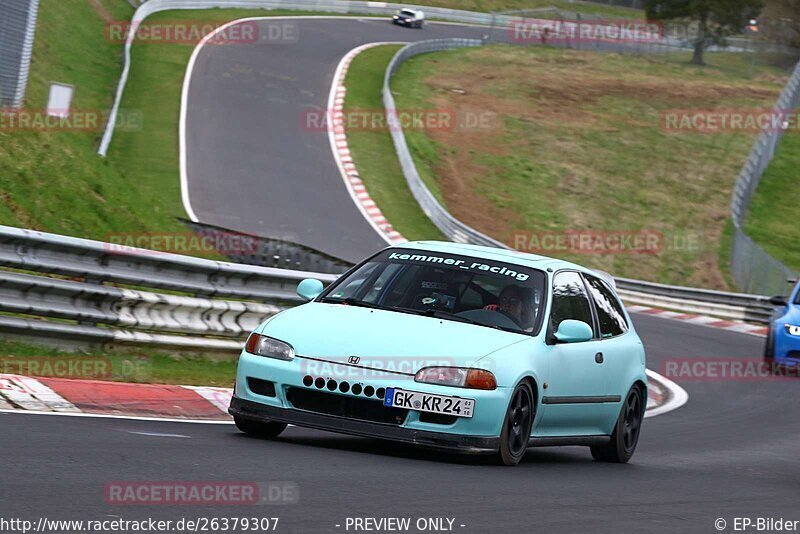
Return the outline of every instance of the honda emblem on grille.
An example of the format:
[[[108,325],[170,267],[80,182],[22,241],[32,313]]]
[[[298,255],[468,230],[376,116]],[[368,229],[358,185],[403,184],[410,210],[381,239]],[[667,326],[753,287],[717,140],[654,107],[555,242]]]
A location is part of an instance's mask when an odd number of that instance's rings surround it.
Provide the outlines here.
[[[348,359],[348,363],[353,364],[358,364],[360,361],[360,357],[356,356],[350,356]]]

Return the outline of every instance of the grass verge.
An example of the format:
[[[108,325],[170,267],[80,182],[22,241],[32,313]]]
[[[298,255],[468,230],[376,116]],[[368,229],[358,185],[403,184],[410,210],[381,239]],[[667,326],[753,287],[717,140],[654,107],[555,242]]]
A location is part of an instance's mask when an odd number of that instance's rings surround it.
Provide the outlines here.
[[[0,372],[33,376],[50,376],[58,379],[59,374],[48,371],[47,362],[81,362],[85,364],[85,375],[73,375],[68,378],[124,382],[231,387],[235,378],[236,360],[231,358],[192,356],[178,356],[167,350],[140,348],[120,348],[102,351],[65,352],[27,343],[0,339]]]
[[[575,261],[623,276],[676,284],[726,289],[732,287],[727,267],[726,226],[732,186],[755,135],[733,130],[713,134],[664,130],[662,114],[674,110],[771,106],[787,78],[782,70],[752,63],[737,54],[717,54],[709,56],[710,67],[698,68],[688,64],[686,56],[639,57],[534,47],[496,46],[423,55],[404,63],[392,85],[400,109],[451,109],[460,120],[470,116],[492,117],[489,127],[413,130],[406,135],[420,173],[456,217],[503,242],[526,249]],[[545,236],[577,233],[599,239],[646,231],[659,236],[656,247],[645,249],[649,253],[608,254],[560,246],[542,249]]]

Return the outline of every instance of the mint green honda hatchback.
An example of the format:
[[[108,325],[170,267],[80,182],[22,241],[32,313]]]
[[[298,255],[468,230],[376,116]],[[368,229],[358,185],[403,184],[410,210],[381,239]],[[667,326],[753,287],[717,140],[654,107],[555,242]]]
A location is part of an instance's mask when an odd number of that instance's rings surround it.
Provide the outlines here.
[[[551,258],[486,247],[440,242],[412,242],[383,250],[348,271],[326,288],[317,280],[305,280],[298,285],[298,294],[308,302],[267,319],[251,334],[239,359],[234,395],[229,409],[240,431],[274,439],[288,424],[463,452],[496,454],[502,464],[517,465],[531,446],[587,445],[596,461],[626,462],[634,455],[648,397],[644,348],[612,284],[605,276],[583,267]]]

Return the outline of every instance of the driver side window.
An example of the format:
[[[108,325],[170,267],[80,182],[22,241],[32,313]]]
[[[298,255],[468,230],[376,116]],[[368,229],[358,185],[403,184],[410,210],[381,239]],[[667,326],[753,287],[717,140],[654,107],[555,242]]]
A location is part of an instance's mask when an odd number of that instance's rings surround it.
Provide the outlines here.
[[[557,331],[560,324],[563,320],[571,319],[584,322],[592,327],[593,321],[590,303],[583,280],[578,272],[564,271],[555,275],[553,287],[553,301],[551,315],[551,319],[553,332]]]

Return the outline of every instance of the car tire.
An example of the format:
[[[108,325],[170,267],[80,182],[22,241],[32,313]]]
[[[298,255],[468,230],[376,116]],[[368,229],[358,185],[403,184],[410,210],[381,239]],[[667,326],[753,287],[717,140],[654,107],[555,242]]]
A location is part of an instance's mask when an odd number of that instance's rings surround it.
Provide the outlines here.
[[[259,422],[239,417],[234,417],[234,422],[236,426],[240,431],[252,436],[261,438],[270,439],[274,438],[280,435],[287,426],[287,423],[269,422]]]
[[[774,364],[775,340],[775,333],[774,328],[771,324],[769,325],[764,348],[763,361],[770,366]]]
[[[520,463],[526,452],[531,433],[532,426],[535,415],[535,405],[533,393],[530,385],[526,382],[521,382],[512,393],[510,403],[504,418],[504,422],[500,438],[499,459],[502,464],[508,466],[514,466]]]
[[[616,463],[627,463],[633,455],[637,446],[644,413],[643,396],[639,387],[633,386],[629,392],[622,407],[609,444],[604,446],[591,446],[591,454],[596,461]]]

